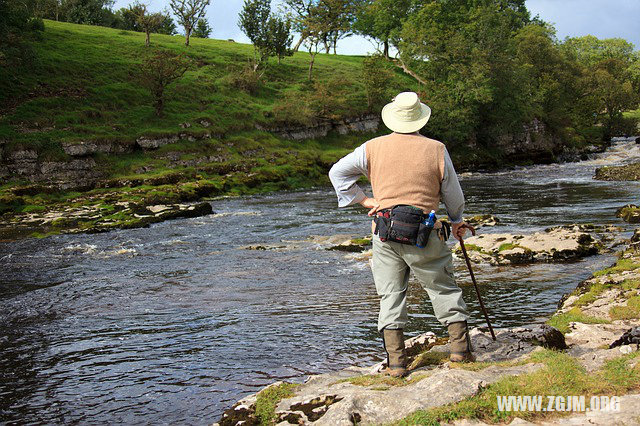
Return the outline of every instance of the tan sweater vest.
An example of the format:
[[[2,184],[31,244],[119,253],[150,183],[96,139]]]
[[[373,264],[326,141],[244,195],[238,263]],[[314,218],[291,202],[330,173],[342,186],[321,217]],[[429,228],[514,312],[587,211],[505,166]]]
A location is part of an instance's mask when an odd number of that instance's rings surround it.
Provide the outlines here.
[[[394,133],[369,140],[365,146],[369,179],[371,183],[374,197],[380,204],[380,209],[386,209],[401,204],[412,205],[421,208],[426,214],[433,210],[438,210],[441,195],[440,190],[444,174],[444,157],[445,147],[442,143],[418,134],[404,134]]]

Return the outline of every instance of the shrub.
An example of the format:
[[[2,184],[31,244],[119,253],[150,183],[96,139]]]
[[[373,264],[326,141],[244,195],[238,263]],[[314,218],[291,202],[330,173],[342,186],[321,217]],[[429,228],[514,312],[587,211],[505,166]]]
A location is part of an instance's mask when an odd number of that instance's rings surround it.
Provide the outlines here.
[[[287,92],[284,96],[275,103],[273,109],[273,114],[276,121],[282,123],[289,123],[307,125],[313,121],[314,113],[309,103],[304,95],[299,92]]]
[[[254,72],[252,67],[248,64],[246,66],[239,70],[230,73],[229,78],[230,85],[235,88],[253,95],[258,91],[261,86],[261,74]]]

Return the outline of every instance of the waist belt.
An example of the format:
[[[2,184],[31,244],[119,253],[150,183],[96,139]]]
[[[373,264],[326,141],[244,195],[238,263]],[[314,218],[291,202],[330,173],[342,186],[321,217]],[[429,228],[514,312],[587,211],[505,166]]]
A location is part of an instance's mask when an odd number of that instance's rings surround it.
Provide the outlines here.
[[[391,241],[409,245],[414,245],[421,248],[426,247],[430,233],[433,229],[435,221],[435,215],[431,219],[418,208],[410,205],[397,205],[392,208],[379,211],[376,216],[374,233],[378,235],[382,242]]]

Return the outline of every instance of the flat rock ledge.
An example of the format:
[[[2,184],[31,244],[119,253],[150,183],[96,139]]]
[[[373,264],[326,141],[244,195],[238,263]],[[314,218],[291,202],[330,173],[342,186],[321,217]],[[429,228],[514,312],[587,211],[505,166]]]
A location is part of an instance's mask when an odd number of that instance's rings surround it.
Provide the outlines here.
[[[117,229],[127,229],[147,227],[152,224],[168,220],[180,218],[191,218],[209,215],[213,213],[212,206],[209,202],[142,205],[129,202],[116,202],[106,209],[99,205],[89,206],[78,208],[71,207],[64,209],[18,215],[5,220],[0,216],[0,236],[13,234],[20,235],[21,231],[25,235],[38,230],[56,230],[62,233],[99,233]],[[110,219],[116,212],[122,217],[118,219]]]
[[[538,262],[560,262],[569,261],[596,254],[619,245],[624,241],[619,236],[620,229],[612,226],[599,226],[584,224],[578,225],[566,225],[549,228],[544,231],[531,234],[509,234],[505,233],[483,234],[465,239],[465,246],[471,260],[476,263],[488,263],[494,265],[527,264]],[[456,245],[455,252],[461,253],[460,245]]]
[[[450,348],[431,332],[406,340],[411,365],[416,365],[403,386],[383,386],[379,383],[366,386],[355,384],[354,379],[375,375],[385,367],[384,362],[371,367],[352,367],[336,372],[312,376],[303,384],[295,388],[295,393],[292,397],[281,400],[276,407],[277,424],[351,425],[356,424],[382,424],[398,420],[416,411],[459,401],[475,394],[488,385],[504,377],[528,373],[540,368],[540,364],[523,362],[504,365],[490,365],[476,372],[456,367],[445,361]],[[567,347],[562,333],[546,324],[496,330],[497,341],[493,341],[487,331],[475,327],[471,332],[471,339],[479,362],[519,361],[541,346],[563,350]],[[256,412],[257,393],[242,399],[224,413],[218,424],[222,426],[260,424]],[[419,366],[426,353],[428,358],[442,361]],[[269,386],[279,386],[279,382]]]

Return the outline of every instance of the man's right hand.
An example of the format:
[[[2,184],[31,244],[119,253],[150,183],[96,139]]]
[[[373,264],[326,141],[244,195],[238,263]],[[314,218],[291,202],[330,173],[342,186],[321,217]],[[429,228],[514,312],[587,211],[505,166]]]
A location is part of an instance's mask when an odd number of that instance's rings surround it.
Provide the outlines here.
[[[374,198],[371,198],[367,197],[361,201],[360,204],[364,207],[370,209],[368,213],[368,216],[374,216],[378,210],[380,206],[379,202]]]

